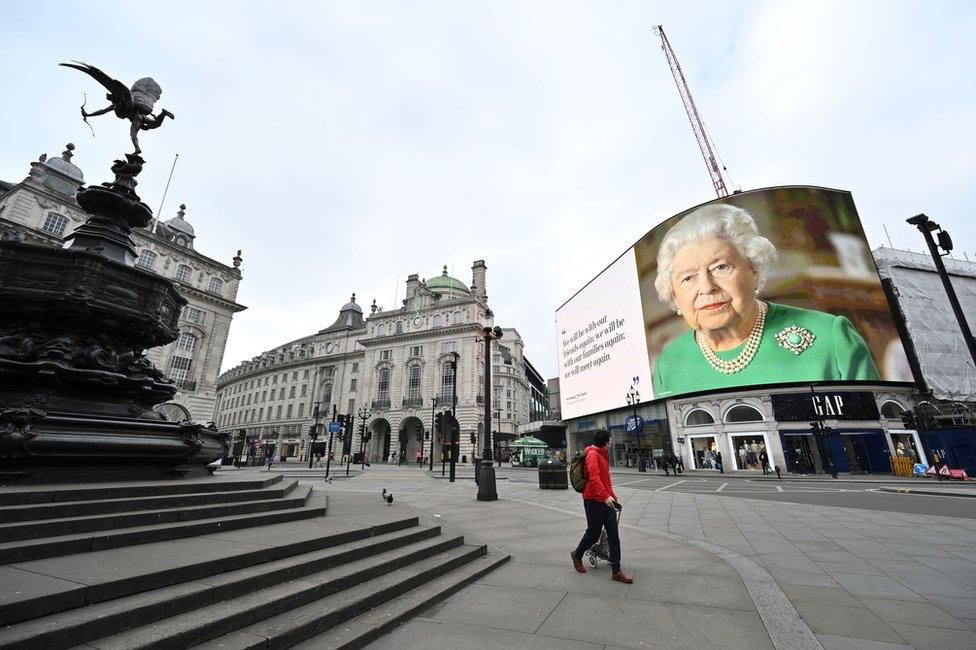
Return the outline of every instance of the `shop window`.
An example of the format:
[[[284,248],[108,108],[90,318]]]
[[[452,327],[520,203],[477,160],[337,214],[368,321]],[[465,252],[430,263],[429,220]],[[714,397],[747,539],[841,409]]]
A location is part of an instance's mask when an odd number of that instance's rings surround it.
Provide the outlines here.
[[[730,409],[725,416],[725,422],[730,423],[764,421],[762,413],[752,406],[742,405],[737,405]]]
[[[713,424],[715,421],[711,414],[702,409],[693,409],[687,416],[685,422],[685,426],[691,426]]]
[[[763,436],[751,435],[732,435],[733,461],[737,470],[761,470],[765,467],[769,469],[768,457]]]
[[[900,419],[905,409],[895,401],[889,400],[883,403],[881,409],[881,415],[883,418],[894,419]]]

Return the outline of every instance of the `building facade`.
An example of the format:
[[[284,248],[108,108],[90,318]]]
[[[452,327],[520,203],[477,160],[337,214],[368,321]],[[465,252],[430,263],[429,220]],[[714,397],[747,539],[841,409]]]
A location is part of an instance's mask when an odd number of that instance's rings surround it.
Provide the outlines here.
[[[914,375],[920,381],[914,387],[885,384],[826,384],[718,392],[656,401],[576,418],[566,422],[570,452],[585,448],[597,428],[608,427],[615,433],[611,460],[616,466],[632,465],[647,457],[654,466],[668,447],[681,456],[685,469],[718,471],[719,453],[724,471],[761,473],[760,452],[765,452],[771,469],[778,467],[784,473],[811,473],[827,471],[832,460],[839,472],[890,474],[892,456],[910,452],[922,463],[929,463],[934,450],[953,467],[976,468],[976,431],[962,424],[976,418],[976,365],[972,364],[931,259],[919,254],[883,248],[873,252],[911,369],[903,369],[907,381]],[[976,264],[946,259],[953,283],[967,312],[976,307]],[[935,421],[944,420],[947,426],[932,430],[907,429],[901,416],[921,404],[932,411]],[[819,449],[811,423],[822,422],[833,430]],[[635,414],[644,419],[643,431],[627,432],[626,418]],[[894,348],[883,364],[903,358]],[[625,403],[625,389],[621,388],[621,403]]]
[[[208,421],[213,420],[218,376],[233,315],[246,308],[235,301],[242,277],[240,250],[228,266],[195,250],[195,231],[186,220],[186,208],[182,205],[176,216],[168,220],[154,223],[149,229],[137,228],[131,233],[138,252],[137,266],[175,280],[180,293],[188,302],[179,320],[180,336],[172,343],[146,351],[146,356],[176,384],[178,391],[173,401],[185,407],[193,420]],[[74,198],[77,191],[84,183],[83,172],[72,161],[74,146],[69,143],[60,157],[42,156],[31,164],[28,176],[20,183],[0,182],[0,237],[40,245],[61,246],[65,237],[86,221],[87,215]]]
[[[458,459],[466,461],[483,448],[485,391],[483,327],[495,325],[494,314],[488,305],[485,262],[473,262],[471,288],[446,273],[423,281],[416,273],[408,277],[402,306],[387,311],[373,302],[367,316],[354,297],[340,309],[336,322],[314,334],[280,345],[220,375],[215,423],[220,429],[237,435],[242,429],[251,441],[261,441],[261,457],[272,450],[282,459],[308,460],[310,454],[325,454],[328,442],[308,439],[317,406],[321,421],[330,421],[335,413],[356,417],[351,445],[333,440],[333,456],[339,460],[344,452],[356,455],[363,446],[358,423],[365,421],[370,435],[364,450],[371,462],[386,460],[414,462],[418,455],[441,461],[442,443],[430,434],[436,412],[449,410],[455,404],[461,433]],[[505,328],[502,339],[492,344],[492,381],[495,422],[487,425],[502,436],[493,436],[494,444],[512,434],[528,419],[530,391],[524,370],[523,342],[516,329]],[[247,450],[237,447],[237,455]]]

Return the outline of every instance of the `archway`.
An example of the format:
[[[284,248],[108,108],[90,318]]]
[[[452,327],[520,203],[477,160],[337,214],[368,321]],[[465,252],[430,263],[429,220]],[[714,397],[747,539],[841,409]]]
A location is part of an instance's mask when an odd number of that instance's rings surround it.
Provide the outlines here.
[[[422,422],[418,417],[411,416],[404,419],[401,424],[399,433],[402,444],[401,455],[404,464],[415,464],[417,453],[420,452],[423,458],[423,448],[424,443],[423,438],[424,427]]]
[[[368,447],[370,462],[383,462],[388,461],[391,450],[391,428],[389,422],[383,418],[377,418],[372,421],[369,426],[371,433],[371,439]]]

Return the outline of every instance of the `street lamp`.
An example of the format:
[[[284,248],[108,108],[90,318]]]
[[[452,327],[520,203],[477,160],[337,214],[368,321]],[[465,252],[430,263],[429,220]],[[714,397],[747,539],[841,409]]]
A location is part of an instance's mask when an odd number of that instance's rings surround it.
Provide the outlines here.
[[[920,214],[906,220],[910,224],[915,225],[924,236],[937,271],[957,320],[962,334],[974,363],[976,365],[976,343],[966,318],[953,287],[949,276],[942,260],[943,255],[949,254],[953,248],[953,244],[948,232],[944,230],[936,223],[932,221],[924,214]],[[937,244],[932,235],[932,231],[938,231]],[[940,254],[939,248],[946,252]]]
[[[629,390],[626,395],[627,404],[632,407],[635,426],[636,428],[638,420],[637,407],[641,400],[639,391],[637,390],[636,385],[639,379],[635,376]],[[643,463],[638,449],[637,459],[639,470],[643,470]],[[638,435],[638,448],[640,445],[640,438]],[[650,453],[653,457],[653,446]]]
[[[435,430],[435,412],[437,404],[437,397],[432,397],[432,416],[430,432],[430,448],[429,471],[433,472],[434,452],[434,442],[438,432]],[[443,474],[443,467],[442,465],[442,476]],[[443,444],[442,449],[443,451]]]
[[[319,434],[319,421],[320,415],[319,408],[320,402],[316,402],[315,404],[313,413],[314,423],[310,430],[309,435],[308,457],[309,469],[312,469],[313,465],[313,445]]]
[[[364,404],[359,410],[357,414],[360,420],[361,454],[361,470],[365,470],[366,460],[366,446],[371,438],[371,432],[368,426],[368,422],[371,417],[371,412],[368,405]]]
[[[478,493],[477,500],[488,501],[497,499],[497,492],[494,465],[492,465],[491,408],[492,403],[491,374],[492,361],[491,346],[491,341],[501,339],[503,335],[502,329],[498,326],[490,327],[483,327],[485,364],[484,368],[485,378],[484,416],[485,428],[485,435],[483,457],[483,461],[480,466],[481,473],[478,483]]]

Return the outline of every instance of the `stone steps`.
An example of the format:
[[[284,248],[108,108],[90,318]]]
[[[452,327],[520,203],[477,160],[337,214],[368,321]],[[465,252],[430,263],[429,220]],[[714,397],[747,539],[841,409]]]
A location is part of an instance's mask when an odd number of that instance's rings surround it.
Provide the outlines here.
[[[298,481],[290,481],[287,487],[290,495],[264,499],[190,506],[172,506],[165,502],[147,504],[139,500],[126,499],[130,506],[137,509],[131,511],[77,516],[61,516],[53,519],[33,520],[0,524],[0,543],[29,539],[146,526],[287,509],[303,507],[312,488],[308,486],[294,490],[298,485]],[[6,521],[4,511],[0,508],[0,521]],[[146,505],[156,505],[159,509],[146,509]]]
[[[466,544],[460,535],[444,535],[436,524],[421,527],[414,512],[366,495],[342,493],[335,509],[323,491],[274,475],[255,479],[89,485],[32,489],[0,487],[0,596],[0,649],[120,648],[251,647],[288,647],[320,634],[343,647],[357,647],[373,639],[504,562],[508,557]],[[350,632],[344,624],[354,620],[371,629]],[[14,521],[3,518],[4,513],[16,513]]]

